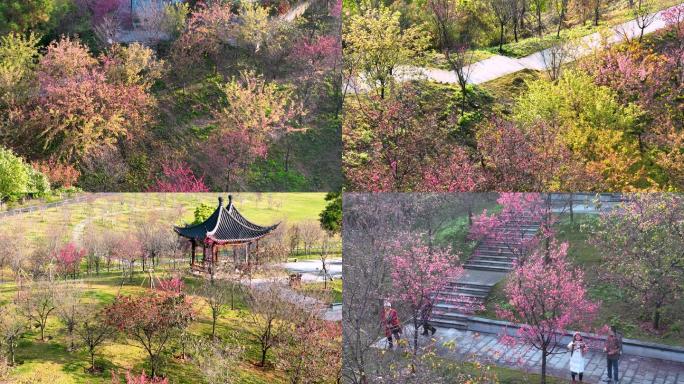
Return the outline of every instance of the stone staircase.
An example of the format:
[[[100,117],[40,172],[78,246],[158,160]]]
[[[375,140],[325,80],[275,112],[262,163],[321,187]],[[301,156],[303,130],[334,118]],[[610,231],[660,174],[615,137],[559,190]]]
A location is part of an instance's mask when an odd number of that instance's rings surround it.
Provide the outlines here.
[[[534,237],[539,228],[539,223],[534,222],[529,218],[522,217],[500,228],[496,235],[481,241],[477,246],[464,266],[466,273],[470,271],[482,271],[494,274],[502,274],[510,271],[524,241]],[[448,281],[445,287],[436,294],[433,310],[430,323],[436,326],[460,329],[467,329],[468,316],[483,306],[494,284],[480,284],[459,278]]]

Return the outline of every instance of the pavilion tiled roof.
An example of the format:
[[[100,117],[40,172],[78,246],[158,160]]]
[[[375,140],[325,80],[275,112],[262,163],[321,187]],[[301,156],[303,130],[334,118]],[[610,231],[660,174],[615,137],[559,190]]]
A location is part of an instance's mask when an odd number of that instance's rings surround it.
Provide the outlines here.
[[[219,196],[219,204],[216,210],[203,222],[192,226],[180,227],[174,226],[174,229],[180,236],[202,242],[208,239],[216,243],[231,244],[236,244],[245,243],[257,240],[267,235],[276,228],[278,224],[264,227],[253,223],[240,214],[233,204],[232,200],[232,196],[229,195],[229,202],[227,207],[223,207],[223,199]]]

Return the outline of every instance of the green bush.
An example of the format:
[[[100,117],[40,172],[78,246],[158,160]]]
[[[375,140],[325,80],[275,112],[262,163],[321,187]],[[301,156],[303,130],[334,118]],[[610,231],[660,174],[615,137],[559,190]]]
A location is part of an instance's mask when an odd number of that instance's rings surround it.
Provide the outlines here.
[[[203,222],[210,217],[213,212],[214,212],[216,208],[203,203],[202,203],[194,209],[194,220],[191,225],[199,224]]]
[[[8,200],[13,201],[22,197],[28,192],[29,176],[26,165],[23,160],[8,149],[0,148],[0,201]]]
[[[305,176],[301,174],[292,168],[285,170],[283,166],[278,162],[274,160],[266,160],[255,163],[251,168],[249,176],[249,183],[253,191],[292,191],[290,192],[304,191],[308,189],[309,183]]]
[[[27,194],[28,194],[34,197],[43,197],[47,196],[50,191],[50,183],[48,178],[42,173],[36,170],[31,166],[29,164],[25,164],[26,171],[28,175]]]

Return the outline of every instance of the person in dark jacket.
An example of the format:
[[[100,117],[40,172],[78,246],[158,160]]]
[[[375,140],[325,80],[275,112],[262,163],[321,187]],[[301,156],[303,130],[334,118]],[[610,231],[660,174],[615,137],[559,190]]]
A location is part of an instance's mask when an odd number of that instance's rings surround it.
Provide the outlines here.
[[[424,297],[424,303],[421,308],[420,312],[421,320],[421,324],[423,328],[422,336],[428,336],[429,331],[433,336],[436,332],[436,328],[432,326],[429,322],[430,318],[432,314],[433,306],[433,302],[431,297],[427,296],[428,297]]]
[[[615,326],[611,326],[611,330],[605,342],[604,352],[606,352],[607,360],[607,378],[603,381],[617,383],[619,382],[618,369],[618,362],[622,352],[622,338]]]
[[[398,317],[397,311],[391,307],[391,302],[385,302],[381,316],[381,321],[384,327],[386,337],[388,341],[388,348],[391,349],[393,348],[393,339],[399,341],[402,333],[402,329],[400,321]]]

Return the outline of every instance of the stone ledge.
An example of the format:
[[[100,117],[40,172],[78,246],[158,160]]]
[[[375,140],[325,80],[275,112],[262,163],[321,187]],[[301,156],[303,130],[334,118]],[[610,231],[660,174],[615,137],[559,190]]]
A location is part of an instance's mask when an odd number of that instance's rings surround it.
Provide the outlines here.
[[[623,353],[626,354],[684,363],[684,347],[666,345],[633,339],[623,338]],[[484,333],[495,334],[502,334],[505,330],[509,336],[515,336],[519,325],[514,323],[500,320],[496,320],[473,316],[468,317],[468,330]],[[595,334],[582,332],[583,337],[600,341],[604,341],[606,337]],[[571,341],[574,331],[570,331],[565,334],[561,340],[561,344],[566,344]]]

